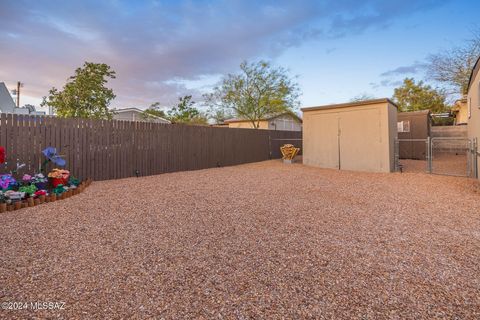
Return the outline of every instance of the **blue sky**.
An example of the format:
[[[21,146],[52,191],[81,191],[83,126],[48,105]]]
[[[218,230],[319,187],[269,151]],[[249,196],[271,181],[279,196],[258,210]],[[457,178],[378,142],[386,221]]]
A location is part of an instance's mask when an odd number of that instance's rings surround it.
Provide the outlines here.
[[[117,95],[112,107],[146,107],[157,101],[164,105],[172,105],[180,95],[191,94],[199,100],[203,92],[207,92],[225,73],[237,72],[240,61],[266,59],[289,69],[292,76],[296,76],[302,90],[301,105],[308,106],[344,102],[364,93],[376,97],[391,97],[395,86],[406,76],[423,79],[425,62],[428,55],[461,44],[480,28],[480,1],[467,0],[459,1],[384,0],[290,1],[92,1],[14,1],[0,0],[0,79],[12,89],[18,79],[25,83],[23,103],[38,104],[52,86],[61,88],[74,69],[87,61],[108,63],[117,73],[117,78],[110,83]]]

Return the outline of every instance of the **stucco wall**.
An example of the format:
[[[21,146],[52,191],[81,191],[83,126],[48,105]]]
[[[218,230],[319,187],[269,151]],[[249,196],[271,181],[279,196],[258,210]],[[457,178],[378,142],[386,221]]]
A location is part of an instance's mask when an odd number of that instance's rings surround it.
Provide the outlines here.
[[[254,128],[252,123],[249,121],[242,121],[238,122],[234,122],[228,123],[228,127],[231,128],[245,128],[252,129]],[[268,126],[268,121],[260,121],[259,124],[259,129],[269,129]]]
[[[467,124],[468,122],[468,111],[467,102],[462,100],[461,100],[457,102],[455,106],[458,110],[456,114],[456,124]]]
[[[322,109],[303,110],[303,145],[304,149],[303,158],[304,164],[309,165],[347,170],[378,172],[394,172],[394,140],[397,134],[397,110],[395,106],[386,101],[385,102],[360,105],[335,107]]]
[[[470,110],[470,117],[468,121],[468,135],[469,139],[477,138],[477,142],[480,143],[480,72],[478,72],[476,76],[473,80],[467,97],[467,104],[469,104]],[[477,172],[480,172],[480,157],[477,153],[477,161],[478,163],[477,168]]]

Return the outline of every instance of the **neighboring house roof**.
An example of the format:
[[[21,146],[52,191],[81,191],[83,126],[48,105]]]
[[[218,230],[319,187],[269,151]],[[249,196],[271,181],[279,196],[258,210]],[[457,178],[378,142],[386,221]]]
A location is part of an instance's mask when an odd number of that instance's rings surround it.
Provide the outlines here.
[[[415,111],[401,112],[398,114],[411,115],[415,115],[430,114],[430,110],[418,110],[420,111]]]
[[[302,123],[302,119],[297,115],[293,112],[282,112],[284,113],[280,113],[272,115],[267,116],[261,119],[258,120],[261,121],[266,121],[271,120],[277,118],[281,116],[288,115],[295,119],[301,123]],[[248,122],[252,121],[248,119],[235,118],[231,118],[233,119],[228,119],[224,121],[225,124],[239,122]]]
[[[473,83],[472,83],[475,78],[479,72],[480,70],[480,57],[479,57],[476,62],[472,70],[472,72],[469,79],[468,88],[467,86],[468,90],[469,91]]]
[[[117,114],[119,114],[129,112],[135,112],[141,114],[145,113],[143,112],[145,111],[138,108],[132,107],[130,108],[116,109],[112,110]],[[162,120],[167,122],[170,123],[170,121],[161,117],[155,115],[149,114],[149,117],[152,118]]]
[[[381,103],[389,103],[396,107],[398,110],[398,106],[388,98],[385,98],[381,99],[376,99],[368,100],[353,102],[338,104],[327,105],[310,107],[306,107],[301,109],[303,111],[310,111],[328,109],[340,108],[347,107],[358,106],[374,104]]]
[[[7,88],[5,84],[6,83],[0,82],[0,112],[5,113],[14,113],[16,106],[16,105]]]

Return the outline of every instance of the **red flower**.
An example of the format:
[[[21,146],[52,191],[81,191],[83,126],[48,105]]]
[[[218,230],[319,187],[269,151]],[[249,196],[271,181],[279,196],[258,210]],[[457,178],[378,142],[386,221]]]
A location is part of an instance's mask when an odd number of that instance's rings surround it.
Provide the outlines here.
[[[6,163],[5,162],[5,148],[0,146],[0,164]]]
[[[46,195],[46,191],[44,190],[39,190],[34,193],[35,196]]]

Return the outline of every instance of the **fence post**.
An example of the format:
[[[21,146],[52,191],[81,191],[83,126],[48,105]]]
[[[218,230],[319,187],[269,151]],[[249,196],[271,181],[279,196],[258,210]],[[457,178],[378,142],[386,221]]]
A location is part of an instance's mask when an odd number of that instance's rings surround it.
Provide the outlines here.
[[[271,139],[271,134],[270,130],[268,130],[268,134],[269,148],[269,159],[272,159],[272,154]]]
[[[431,174],[432,172],[432,150],[432,141],[430,136],[428,136],[426,142],[426,148],[427,168],[427,172]]]
[[[478,152],[478,142],[477,138],[474,138],[472,142],[472,156],[473,174],[474,178],[477,178],[478,180],[478,158],[480,155]]]
[[[398,138],[395,138],[394,143],[394,167],[396,172],[401,171],[400,169],[399,156],[399,142]]]

